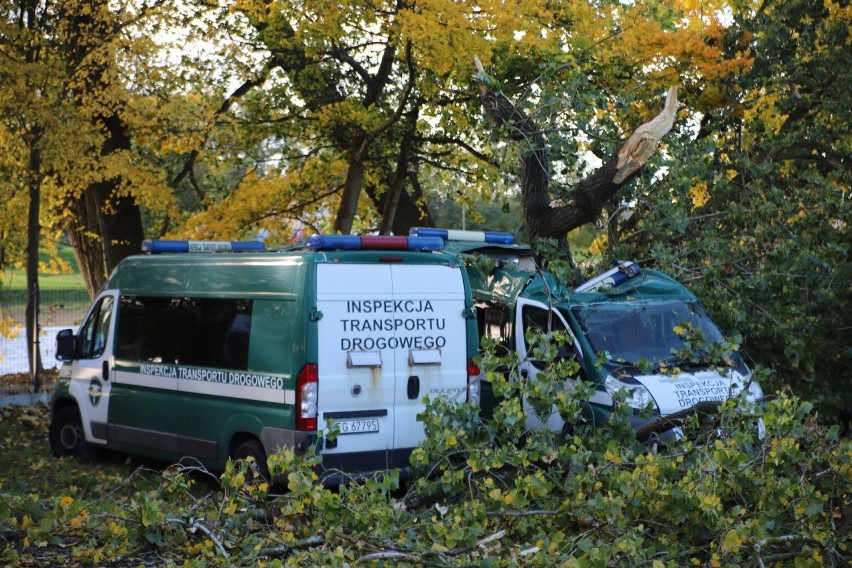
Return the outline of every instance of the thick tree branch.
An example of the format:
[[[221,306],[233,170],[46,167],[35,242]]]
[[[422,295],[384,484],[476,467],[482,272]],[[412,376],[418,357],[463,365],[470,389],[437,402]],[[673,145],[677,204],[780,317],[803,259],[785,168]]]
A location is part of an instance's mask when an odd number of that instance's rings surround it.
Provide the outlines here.
[[[539,237],[554,238],[563,241],[568,231],[592,221],[600,212],[605,202],[638,173],[654,153],[661,138],[672,128],[677,109],[676,87],[668,89],[664,110],[652,120],[638,127],[617,152],[600,167],[576,186],[567,202],[551,202],[549,195],[549,159],[544,134],[535,122],[506,98],[486,75],[479,60],[475,59],[483,109],[499,124],[509,129],[509,139],[524,140],[526,144],[521,160],[521,188],[525,219],[532,238]]]
[[[365,146],[371,143],[383,133],[399,121],[408,102],[409,97],[416,79],[411,50],[411,41],[406,43],[405,58],[408,70],[408,78],[403,90],[401,98],[393,114],[381,125],[376,129],[368,134],[365,140]],[[362,153],[366,148],[361,148]]]
[[[458,137],[442,136],[431,136],[422,138],[422,141],[431,144],[450,145],[454,145],[462,148],[478,160],[493,166],[499,165],[494,160],[484,153],[478,150],[465,141]]]

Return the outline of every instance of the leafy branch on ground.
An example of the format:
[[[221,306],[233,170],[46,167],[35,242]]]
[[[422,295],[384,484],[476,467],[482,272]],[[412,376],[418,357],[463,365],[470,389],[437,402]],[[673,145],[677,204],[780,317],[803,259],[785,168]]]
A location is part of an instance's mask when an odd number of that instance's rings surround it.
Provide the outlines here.
[[[46,441],[47,406],[1,408],[0,559],[10,565],[35,565],[50,560],[102,565],[128,565],[153,556],[157,565],[311,565],[336,566],[390,562],[411,566],[528,565],[601,566],[846,565],[850,559],[850,512],[852,508],[852,444],[817,421],[811,404],[780,391],[759,410],[766,428],[760,438],[752,414],[739,411],[734,404],[723,404],[711,431],[697,419],[685,421],[686,439],[659,448],[637,442],[622,409],[602,428],[583,423],[576,401],[556,383],[534,387],[557,400],[557,408],[574,427],[564,432],[526,431],[517,389],[534,396],[531,383],[508,381],[502,385],[508,395],[487,422],[469,405],[441,399],[431,401],[422,418],[428,438],[412,455],[414,479],[404,485],[396,471],[337,489],[323,487],[315,471],[316,457],[283,452],[271,458],[271,473],[290,472],[286,486],[273,486],[251,475],[251,464],[238,461],[217,475],[190,459],[164,468],[147,466],[129,469],[121,457],[108,455],[93,463],[49,457]],[[496,357],[487,366],[497,378],[512,362]]]

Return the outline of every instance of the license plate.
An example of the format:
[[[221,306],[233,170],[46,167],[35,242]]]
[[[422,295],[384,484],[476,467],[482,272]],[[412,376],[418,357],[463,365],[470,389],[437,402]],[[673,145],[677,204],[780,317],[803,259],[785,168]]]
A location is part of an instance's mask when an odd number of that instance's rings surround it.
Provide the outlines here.
[[[379,432],[379,426],[378,419],[361,419],[359,420],[335,420],[335,424],[339,427],[339,434],[353,434],[373,432]]]

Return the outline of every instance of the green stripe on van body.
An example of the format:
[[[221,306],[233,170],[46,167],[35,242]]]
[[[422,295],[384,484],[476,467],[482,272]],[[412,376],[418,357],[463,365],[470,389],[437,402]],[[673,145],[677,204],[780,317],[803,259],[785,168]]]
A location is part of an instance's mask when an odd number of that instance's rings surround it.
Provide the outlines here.
[[[126,380],[138,374],[122,371],[117,364],[112,374],[107,419],[107,424],[92,423],[92,428],[96,435],[106,439],[109,447],[130,453],[141,453],[147,456],[163,459],[173,458],[177,452],[177,438],[174,432],[176,421],[176,411],[179,402],[175,379],[167,376],[159,377],[144,377],[150,383],[146,386],[131,383]]]
[[[53,395],[52,399],[54,400],[62,398],[71,398],[70,391],[70,379],[66,378],[60,378],[57,382],[55,386]]]
[[[154,377],[131,372],[133,365],[122,365],[112,385],[108,424],[102,426],[111,448],[161,459],[176,459],[186,455],[198,457],[207,467],[222,468],[229,456],[230,442],[237,434],[248,434],[261,439],[264,429],[292,430],[295,422],[295,406],[284,402],[284,397],[294,398],[293,389],[263,389],[268,396],[264,399],[239,397],[223,394],[208,394],[179,389],[199,382],[185,379],[174,379],[170,376],[176,372],[177,366],[164,366],[158,371],[166,377]],[[128,383],[128,378],[165,379],[164,383],[145,386]],[[211,384],[214,388],[227,389],[229,385]],[[209,369],[197,369],[215,374],[221,371]],[[172,388],[172,381],[177,381],[177,388]]]

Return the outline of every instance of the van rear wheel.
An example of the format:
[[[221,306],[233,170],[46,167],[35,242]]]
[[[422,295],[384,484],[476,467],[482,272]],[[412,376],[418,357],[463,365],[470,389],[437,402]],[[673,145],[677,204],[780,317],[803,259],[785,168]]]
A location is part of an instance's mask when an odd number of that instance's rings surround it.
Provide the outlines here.
[[[79,412],[75,407],[67,406],[58,410],[52,419],[49,430],[49,441],[53,454],[58,457],[69,456],[75,456],[84,459],[88,457],[88,449]]]
[[[249,463],[249,467],[247,475],[247,479],[252,480],[257,476],[266,481],[270,481],[270,476],[267,463],[267,458],[262,444],[257,439],[248,439],[240,443],[237,447],[232,456],[234,460],[243,460],[247,461],[252,458],[253,463]]]

